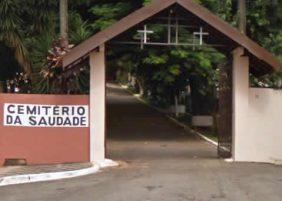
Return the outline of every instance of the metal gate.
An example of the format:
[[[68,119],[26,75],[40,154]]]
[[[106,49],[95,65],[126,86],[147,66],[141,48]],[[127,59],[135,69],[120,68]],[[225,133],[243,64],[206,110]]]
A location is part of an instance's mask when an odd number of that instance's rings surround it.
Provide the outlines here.
[[[218,153],[219,157],[226,158],[230,158],[232,155],[232,59],[229,58],[227,63],[224,64],[220,66],[220,70],[219,99],[219,105],[218,126]]]

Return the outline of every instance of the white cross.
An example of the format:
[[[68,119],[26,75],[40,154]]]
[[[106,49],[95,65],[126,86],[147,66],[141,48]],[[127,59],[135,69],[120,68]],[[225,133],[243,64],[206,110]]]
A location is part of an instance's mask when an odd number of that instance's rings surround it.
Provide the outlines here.
[[[144,30],[138,30],[138,34],[139,33],[143,34],[141,38],[141,41],[143,38],[143,43],[146,44],[148,40],[148,35],[146,34],[152,34],[155,32],[151,30],[149,30],[147,29],[147,25],[144,25]]]
[[[200,39],[200,45],[203,45],[203,36],[206,36],[204,35],[208,36],[210,34],[207,32],[203,32],[203,28],[201,26],[200,28],[200,32],[196,32],[192,33],[196,36],[199,35]]]

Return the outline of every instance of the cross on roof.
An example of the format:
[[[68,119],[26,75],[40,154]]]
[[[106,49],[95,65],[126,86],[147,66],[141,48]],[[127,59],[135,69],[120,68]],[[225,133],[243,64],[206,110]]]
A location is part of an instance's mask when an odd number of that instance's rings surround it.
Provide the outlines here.
[[[203,36],[207,36],[210,34],[207,32],[203,32],[203,28],[201,26],[200,28],[200,32],[196,32],[192,33],[196,36],[199,35],[200,41],[200,45],[203,45]]]
[[[167,23],[168,30],[167,43],[170,44],[172,43],[172,34],[173,36],[172,32],[172,28],[175,28],[175,43],[178,44],[179,42],[179,22],[177,14],[174,19],[175,20],[175,24],[172,24],[172,16],[173,10],[170,10],[170,13],[168,17],[168,25]]]
[[[142,33],[143,35],[141,37],[141,41],[143,38],[143,43],[146,44],[148,40],[148,34],[152,34],[155,32],[151,30],[149,30],[147,29],[147,25],[144,25],[144,30],[138,30],[138,33]]]
[[[132,13],[108,28],[94,35],[74,48],[62,58],[63,67],[69,70],[76,68],[77,64],[85,60],[91,52],[103,44],[106,43],[135,26],[151,18],[157,14],[169,9],[172,6],[176,4],[184,9],[185,14],[183,18],[187,20],[191,19],[195,19],[195,24],[205,24],[209,29],[211,33],[216,33],[220,36],[218,39],[210,37],[212,43],[214,41],[218,41],[227,48],[218,48],[219,51],[226,53],[231,53],[231,50],[239,46],[244,47],[253,58],[251,61],[252,70],[255,75],[262,75],[266,73],[281,69],[282,63],[269,52],[246,36],[242,34],[236,29],[202,6],[196,3],[192,0],[154,0],[152,3]]]

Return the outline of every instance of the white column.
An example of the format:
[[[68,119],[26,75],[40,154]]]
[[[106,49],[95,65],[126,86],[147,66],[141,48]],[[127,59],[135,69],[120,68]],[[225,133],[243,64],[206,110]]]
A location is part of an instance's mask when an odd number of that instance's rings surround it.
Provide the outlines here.
[[[105,110],[106,104],[105,106],[106,84],[106,80],[105,73],[106,69],[105,62],[105,45],[100,46],[98,51],[95,51],[90,54],[90,161],[94,163],[97,162],[105,160]]]
[[[248,150],[242,146],[244,143],[244,135],[248,130],[248,116],[249,94],[249,57],[244,55],[244,48],[240,47],[234,50],[233,55],[233,148],[232,153],[234,161],[240,161],[241,159]]]

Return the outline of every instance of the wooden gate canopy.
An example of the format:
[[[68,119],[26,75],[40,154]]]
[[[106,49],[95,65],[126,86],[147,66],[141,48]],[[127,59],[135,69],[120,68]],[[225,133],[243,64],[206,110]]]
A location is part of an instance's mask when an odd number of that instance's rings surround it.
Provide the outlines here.
[[[210,43],[222,44],[222,46],[214,47],[221,52],[227,55],[235,49],[240,46],[245,48],[246,53],[250,58],[250,62],[251,72],[256,75],[261,75],[281,69],[282,65],[271,53],[243,34],[226,22],[202,6],[190,0],[155,0],[149,5],[141,8],[104,30],[99,32],[75,47],[63,57],[63,67],[67,70],[71,69],[79,63],[87,58],[90,52],[91,52],[103,44],[110,41],[116,37],[146,21],[151,20],[156,16],[160,17],[167,13],[171,7],[178,6],[178,14],[183,18],[187,19],[189,25],[199,25],[204,27],[210,33],[211,33],[209,37],[205,38],[205,42]]]

